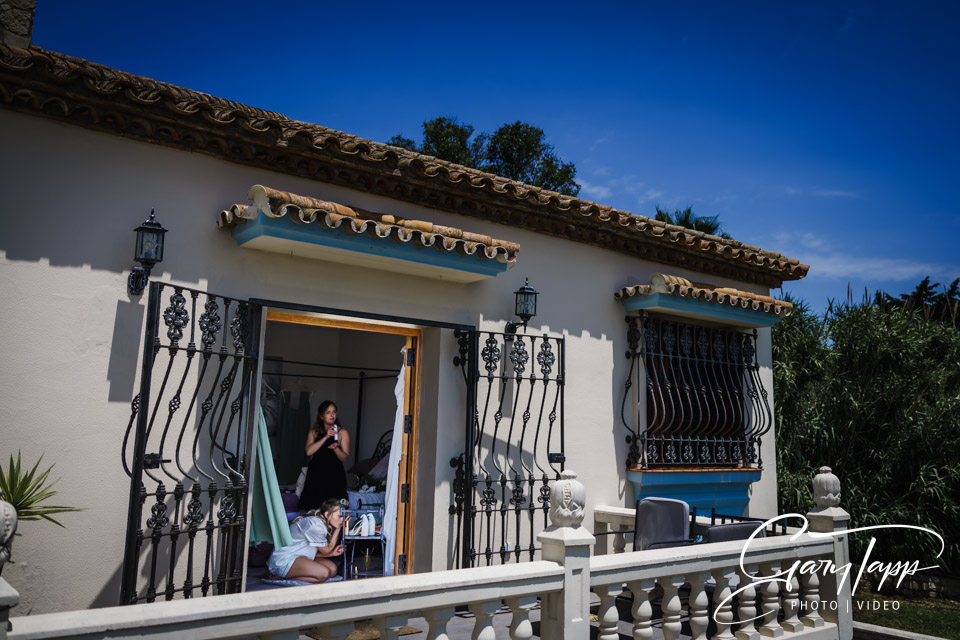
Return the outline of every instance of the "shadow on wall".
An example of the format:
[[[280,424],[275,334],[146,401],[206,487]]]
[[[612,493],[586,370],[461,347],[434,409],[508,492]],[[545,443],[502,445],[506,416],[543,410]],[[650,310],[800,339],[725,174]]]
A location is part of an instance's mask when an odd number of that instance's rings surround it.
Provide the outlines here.
[[[117,305],[107,373],[107,379],[110,384],[108,398],[109,402],[131,402],[135,394],[134,382],[139,378],[138,374],[141,358],[140,349],[145,313],[145,306],[139,303],[136,297],[129,300],[118,300]]]
[[[90,608],[100,608],[117,606],[120,602],[121,565],[118,565],[104,586],[89,605]]]

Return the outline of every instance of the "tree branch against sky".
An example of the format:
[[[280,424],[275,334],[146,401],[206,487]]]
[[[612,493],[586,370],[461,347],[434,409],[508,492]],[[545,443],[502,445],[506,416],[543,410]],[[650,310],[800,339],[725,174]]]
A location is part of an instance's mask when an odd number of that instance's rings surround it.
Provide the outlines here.
[[[573,163],[564,163],[557,156],[552,145],[548,144],[543,130],[533,125],[517,121],[512,124],[504,124],[491,134],[481,133],[474,136],[474,127],[465,123],[459,123],[456,118],[439,117],[422,122],[422,141],[419,145],[414,141],[401,135],[394,135],[387,143],[393,145],[494,174],[567,195],[577,196],[581,186],[575,182],[576,169]]]

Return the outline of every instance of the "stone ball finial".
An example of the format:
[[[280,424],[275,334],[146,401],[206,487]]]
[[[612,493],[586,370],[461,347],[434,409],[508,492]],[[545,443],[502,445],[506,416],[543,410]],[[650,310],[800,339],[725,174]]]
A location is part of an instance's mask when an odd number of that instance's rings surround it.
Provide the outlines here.
[[[17,513],[12,504],[5,501],[0,500],[0,568],[10,557],[13,538],[17,528]]]
[[[557,527],[578,527],[584,519],[584,509],[586,502],[586,487],[576,479],[578,474],[571,470],[565,470],[560,474],[561,478],[553,483],[550,494],[550,508],[549,512],[551,524]]]
[[[830,467],[824,466],[819,469],[819,473],[814,477],[813,482],[814,499],[816,506],[822,508],[839,506],[840,502],[841,491],[839,478],[833,474]]]

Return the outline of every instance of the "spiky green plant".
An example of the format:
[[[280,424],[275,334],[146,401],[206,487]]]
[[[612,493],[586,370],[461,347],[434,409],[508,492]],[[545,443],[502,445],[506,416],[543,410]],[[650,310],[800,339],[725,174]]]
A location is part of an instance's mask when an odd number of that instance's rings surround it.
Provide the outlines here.
[[[80,508],[43,504],[57,493],[51,489],[59,480],[48,481],[48,477],[54,465],[39,473],[42,455],[28,472],[21,465],[21,458],[19,450],[15,461],[11,453],[7,468],[0,467],[0,498],[12,505],[17,513],[18,522],[44,519],[64,528],[64,525],[51,516],[57,514],[84,510]]]

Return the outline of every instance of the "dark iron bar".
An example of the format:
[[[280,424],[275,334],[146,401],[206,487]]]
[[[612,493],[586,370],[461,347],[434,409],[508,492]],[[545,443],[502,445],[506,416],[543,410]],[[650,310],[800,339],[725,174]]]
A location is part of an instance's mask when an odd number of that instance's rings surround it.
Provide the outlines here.
[[[770,429],[772,417],[767,391],[763,387],[756,355],[757,332],[703,326],[642,313],[627,317],[627,357],[630,361],[621,409],[621,421],[630,432],[627,467],[742,467],[760,464],[760,440]],[[637,375],[643,375],[646,383],[637,386],[637,424],[626,410]]]
[[[195,597],[198,587],[201,595],[237,592],[241,584],[249,467],[249,403],[256,370],[260,307],[249,303],[155,281],[150,286],[140,392],[131,404],[131,417],[123,445],[123,464],[131,479],[131,498],[122,576],[121,604],[155,601],[161,593],[166,600]],[[197,554],[197,534],[204,533],[204,550]],[[131,429],[135,428],[132,453],[127,451]],[[201,293],[206,301],[198,318],[198,301]],[[161,406],[166,408],[166,417],[158,422]],[[176,419],[178,432],[175,439],[172,430]],[[201,356],[200,364],[193,363],[197,353]],[[215,354],[218,366],[209,366]],[[184,466],[184,453],[192,465]],[[192,444],[187,454],[184,443]],[[148,499],[152,506],[145,514]],[[150,540],[144,551],[145,536]],[[162,318],[165,331],[159,331]]]
[[[547,524],[549,505],[549,481],[559,477],[563,458],[562,408],[563,390],[563,339],[491,332],[459,332],[455,334],[459,341],[460,353],[453,363],[461,368],[467,388],[467,447],[463,455],[450,461],[455,473],[453,503],[449,510],[457,534],[460,538],[456,559],[461,567],[534,560],[539,549],[536,543],[537,536]],[[540,376],[530,364],[540,366]],[[535,515],[542,511],[542,520]]]

